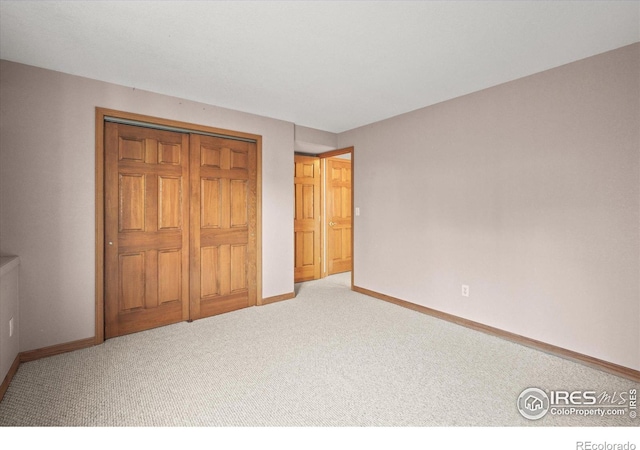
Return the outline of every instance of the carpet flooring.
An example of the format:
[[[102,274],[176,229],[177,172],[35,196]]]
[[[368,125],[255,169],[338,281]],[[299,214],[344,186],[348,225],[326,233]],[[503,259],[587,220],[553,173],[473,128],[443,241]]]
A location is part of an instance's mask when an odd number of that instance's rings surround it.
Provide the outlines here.
[[[350,291],[348,273],[298,285],[296,299],[242,310],[189,323],[182,323],[108,340],[102,345],[22,364],[0,404],[0,426],[421,426],[639,426],[640,420],[624,416],[587,417],[550,415],[534,422],[521,417],[516,407],[517,397],[526,388],[622,392],[640,388],[636,383],[538,351]]]

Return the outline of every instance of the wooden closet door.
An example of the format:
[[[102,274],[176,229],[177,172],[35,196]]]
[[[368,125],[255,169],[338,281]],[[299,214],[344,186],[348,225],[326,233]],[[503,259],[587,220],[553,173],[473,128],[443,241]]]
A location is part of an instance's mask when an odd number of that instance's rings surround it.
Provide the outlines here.
[[[182,321],[188,319],[189,255],[188,165],[189,137],[185,134],[111,123],[106,123],[105,130],[105,335],[108,338]]]
[[[190,138],[190,175],[191,193],[190,200],[191,222],[190,308],[192,320],[255,305],[257,300],[257,281],[256,272],[257,250],[256,226],[257,210],[257,148],[255,143],[194,134]]]

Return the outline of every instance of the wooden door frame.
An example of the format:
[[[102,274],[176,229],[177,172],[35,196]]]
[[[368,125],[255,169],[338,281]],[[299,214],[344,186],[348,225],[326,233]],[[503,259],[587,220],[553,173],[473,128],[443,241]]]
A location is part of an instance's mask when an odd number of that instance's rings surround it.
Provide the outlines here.
[[[321,278],[327,277],[327,272],[325,263],[326,257],[326,243],[325,236],[327,231],[325,202],[326,176],[326,159],[337,156],[347,154],[351,154],[351,250],[352,258],[351,281],[351,288],[353,291],[354,281],[355,262],[354,243],[354,213],[355,209],[354,202],[354,175],[355,171],[354,154],[354,146],[329,151],[314,155],[321,159],[322,169],[321,185],[322,205],[322,226],[321,230],[322,244],[322,259]]]
[[[147,123],[151,125],[179,128],[190,131],[216,134],[230,137],[254,140],[256,144],[256,192],[256,279],[257,305],[263,305],[262,290],[262,136],[173,120],[103,108],[96,107],[95,114],[95,213],[95,345],[104,343],[105,328],[104,277],[104,234],[105,230],[104,215],[104,195],[105,191],[104,162],[104,146],[105,118],[109,117]]]

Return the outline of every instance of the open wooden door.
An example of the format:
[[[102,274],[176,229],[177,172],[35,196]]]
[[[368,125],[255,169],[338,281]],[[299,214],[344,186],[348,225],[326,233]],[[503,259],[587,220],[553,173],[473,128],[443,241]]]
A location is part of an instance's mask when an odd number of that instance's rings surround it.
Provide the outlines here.
[[[327,234],[327,274],[331,275],[352,270],[352,244],[351,240],[352,232],[352,191],[351,179],[352,171],[351,160],[336,158],[326,158],[326,212],[325,219]]]
[[[294,282],[299,282],[317,279],[321,278],[321,202],[320,191],[321,185],[320,158],[309,156],[295,155],[294,165],[295,205],[294,227],[295,247]]]
[[[108,338],[186,320],[189,314],[188,292],[189,286],[189,205],[188,199],[189,159],[189,138],[187,134],[156,130],[107,122],[105,129],[105,334]]]

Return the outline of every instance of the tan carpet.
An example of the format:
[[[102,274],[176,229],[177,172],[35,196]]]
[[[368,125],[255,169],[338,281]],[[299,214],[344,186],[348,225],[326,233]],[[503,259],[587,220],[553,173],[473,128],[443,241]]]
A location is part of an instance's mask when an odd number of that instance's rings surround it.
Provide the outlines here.
[[[533,426],[567,425],[574,426],[638,426],[640,420],[623,417],[548,416],[534,422],[521,417],[515,405],[521,390],[531,386],[546,389],[575,389],[618,392],[640,387],[636,383],[350,291],[348,273],[296,286],[298,295],[296,299],[112,339],[99,346],[23,364],[18,371],[0,405],[0,426],[427,426],[480,425]]]

